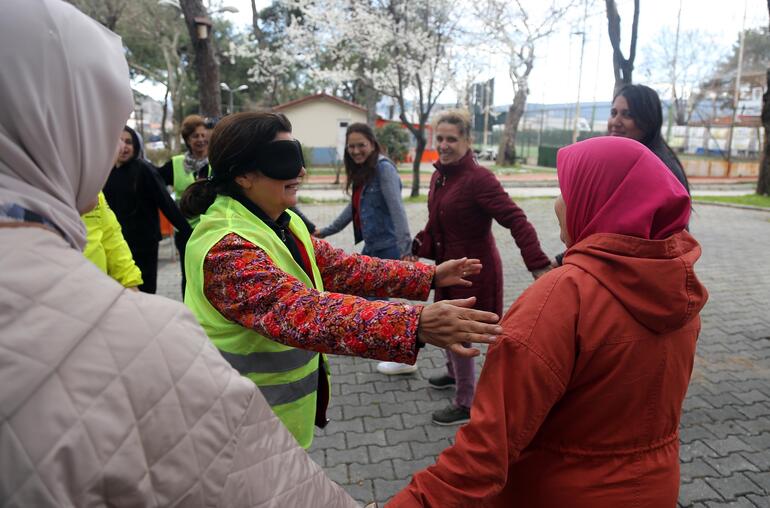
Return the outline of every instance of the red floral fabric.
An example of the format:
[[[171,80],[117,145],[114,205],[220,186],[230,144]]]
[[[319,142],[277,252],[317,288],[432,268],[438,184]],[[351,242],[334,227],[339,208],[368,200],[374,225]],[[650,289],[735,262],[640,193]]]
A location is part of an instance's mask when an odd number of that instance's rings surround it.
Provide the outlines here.
[[[313,238],[317,264],[327,292],[308,288],[299,280],[279,269],[264,251],[236,234],[228,234],[209,250],[204,261],[204,293],[209,302],[225,317],[276,341],[294,347],[326,353],[357,356],[408,363],[415,363],[417,352],[415,345],[418,321],[422,306],[403,303],[367,300],[353,295],[397,297],[424,300],[428,297],[435,267],[418,263],[378,259],[360,255],[349,255],[320,239]]]

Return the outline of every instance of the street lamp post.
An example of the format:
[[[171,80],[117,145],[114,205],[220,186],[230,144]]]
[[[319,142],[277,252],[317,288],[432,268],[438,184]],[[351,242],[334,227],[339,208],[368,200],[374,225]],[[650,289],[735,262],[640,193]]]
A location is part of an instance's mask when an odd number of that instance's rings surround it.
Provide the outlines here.
[[[233,97],[234,93],[244,91],[248,89],[248,85],[241,85],[234,89],[231,89],[226,83],[222,82],[220,86],[222,90],[228,92],[228,114],[232,114],[234,112]]]

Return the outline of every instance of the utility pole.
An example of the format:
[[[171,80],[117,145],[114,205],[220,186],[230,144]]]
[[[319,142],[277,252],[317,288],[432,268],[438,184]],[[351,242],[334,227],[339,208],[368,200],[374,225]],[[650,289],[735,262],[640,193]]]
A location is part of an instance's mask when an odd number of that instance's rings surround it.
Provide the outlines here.
[[[747,4],[748,0],[744,0],[744,14],[742,26],[739,39],[739,51],[737,67],[736,81],[733,99],[733,109],[731,122],[729,130],[727,146],[727,171],[726,176],[730,176],[732,168],[732,148],[735,123],[737,119],[738,104],[740,99],[740,90],[742,69],[745,40],[745,27],[747,11]]]
[[[586,37],[586,24],[588,5],[588,0],[584,0],[584,14],[582,22],[582,30],[578,32],[581,36],[581,43],[578,78],[577,95],[574,123],[573,125],[572,144],[577,141],[579,131],[580,109],[580,98],[582,79],[583,62]]]
[[[483,148],[485,149],[488,142],[489,111],[491,102],[490,97],[491,92],[490,87],[490,82],[489,80],[484,83],[484,92],[483,97],[484,107],[483,138]]]
[[[677,23],[671,74],[671,80],[672,94],[671,103],[668,110],[668,122],[666,136],[666,141],[670,140],[672,127],[673,115],[673,108],[677,106],[677,100],[676,85],[677,75],[676,71],[678,56],[678,49],[680,34],[680,26],[682,10],[682,0],[680,0],[677,19]]]

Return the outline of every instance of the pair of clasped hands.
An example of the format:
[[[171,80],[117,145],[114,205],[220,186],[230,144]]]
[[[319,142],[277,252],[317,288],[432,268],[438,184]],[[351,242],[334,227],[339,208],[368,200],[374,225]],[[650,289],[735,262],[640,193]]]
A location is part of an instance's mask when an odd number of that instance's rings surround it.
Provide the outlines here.
[[[424,307],[420,316],[417,333],[418,341],[453,351],[459,356],[472,357],[479,355],[480,351],[476,348],[466,347],[463,343],[472,343],[493,344],[504,329],[498,324],[500,318],[495,313],[472,309],[476,302],[475,296],[470,298],[439,301]],[[480,273],[482,265],[479,259],[462,258],[446,261],[436,266],[433,285],[437,288],[452,286],[470,287],[472,283],[464,277]]]

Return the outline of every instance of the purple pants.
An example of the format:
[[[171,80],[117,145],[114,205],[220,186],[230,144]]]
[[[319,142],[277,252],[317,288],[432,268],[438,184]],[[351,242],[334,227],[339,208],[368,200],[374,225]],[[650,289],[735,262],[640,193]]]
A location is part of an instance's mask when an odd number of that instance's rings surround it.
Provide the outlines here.
[[[475,362],[473,357],[461,357],[446,349],[448,375],[456,380],[456,388],[455,405],[467,408],[471,408],[474,393],[475,381]],[[471,344],[465,344],[467,348]]]

